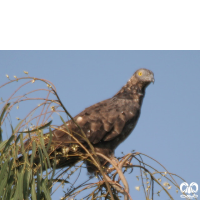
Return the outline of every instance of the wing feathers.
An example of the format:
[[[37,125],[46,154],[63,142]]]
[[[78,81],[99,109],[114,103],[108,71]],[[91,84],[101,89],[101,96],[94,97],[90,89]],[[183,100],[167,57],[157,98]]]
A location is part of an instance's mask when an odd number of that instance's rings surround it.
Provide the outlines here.
[[[134,102],[130,100],[122,99],[108,99],[92,106],[87,108],[82,112],[74,118],[75,120],[82,129],[90,141],[91,143],[95,144],[101,141],[109,141],[120,135],[127,121],[131,120],[135,116],[134,109]],[[69,140],[74,141],[68,135],[60,130],[55,130],[54,133],[57,139]],[[68,127],[72,132],[81,134],[79,129],[76,125],[75,126],[71,120],[65,123],[68,124]],[[80,136],[74,135],[81,141],[83,141]],[[62,125],[61,127],[65,129]]]

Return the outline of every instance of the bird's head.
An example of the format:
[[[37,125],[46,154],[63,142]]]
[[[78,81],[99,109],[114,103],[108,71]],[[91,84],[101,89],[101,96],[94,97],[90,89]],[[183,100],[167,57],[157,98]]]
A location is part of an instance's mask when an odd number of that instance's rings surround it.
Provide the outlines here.
[[[152,82],[154,83],[154,76],[153,72],[147,69],[142,68],[138,70],[137,70],[129,80],[126,85],[122,87],[122,88],[115,96],[115,97],[122,98],[132,99],[139,94],[140,96],[144,96],[145,92],[145,88]]]
[[[147,69],[142,68],[138,70],[134,73],[134,77],[137,81],[142,83],[146,85],[147,83],[147,85],[151,83],[152,81],[154,84],[155,79],[154,81],[154,76],[153,72]]]

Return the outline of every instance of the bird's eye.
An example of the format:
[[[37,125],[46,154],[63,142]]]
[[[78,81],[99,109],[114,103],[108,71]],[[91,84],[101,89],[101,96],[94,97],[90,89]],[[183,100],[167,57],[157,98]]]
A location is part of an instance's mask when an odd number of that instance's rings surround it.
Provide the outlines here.
[[[142,76],[142,72],[138,72],[138,75],[141,76]]]

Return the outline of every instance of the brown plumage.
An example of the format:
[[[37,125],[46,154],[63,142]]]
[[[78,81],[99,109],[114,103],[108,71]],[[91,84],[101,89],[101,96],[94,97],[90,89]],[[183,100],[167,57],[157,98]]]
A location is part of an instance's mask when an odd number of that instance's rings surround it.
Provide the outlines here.
[[[123,86],[119,92],[111,98],[100,102],[93,105],[87,108],[76,116],[75,115],[74,119],[84,132],[89,140],[93,145],[96,152],[100,152],[108,157],[114,156],[114,151],[118,145],[124,141],[130,134],[134,128],[137,122],[139,117],[143,99],[145,94],[145,90],[148,85],[152,82],[154,82],[154,77],[153,73],[149,70],[145,69],[138,69],[133,75],[130,79],[125,86]],[[75,125],[70,119],[66,124],[59,127],[60,130],[57,129],[53,131],[52,146],[54,146],[58,151],[63,152],[63,149],[66,149],[67,155],[71,155],[78,151],[83,153],[84,152],[80,146],[75,146],[76,142],[74,140],[70,135],[66,133],[66,125],[67,125],[69,132],[73,134],[85,147],[89,149],[87,144],[83,138],[75,133],[81,134],[80,128]],[[60,155],[58,167],[67,166],[75,163],[76,160],[69,156],[67,158]],[[89,172],[93,171],[92,167],[88,163],[88,170]],[[101,159],[101,163],[103,164],[104,160]]]

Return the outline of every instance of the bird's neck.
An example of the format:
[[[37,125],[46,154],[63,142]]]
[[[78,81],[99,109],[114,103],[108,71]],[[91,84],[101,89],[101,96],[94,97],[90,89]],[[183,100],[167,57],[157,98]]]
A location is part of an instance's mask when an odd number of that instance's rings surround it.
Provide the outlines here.
[[[145,86],[141,83],[139,82],[134,84],[134,85],[128,82],[126,85],[121,88],[121,90],[113,97],[124,99],[128,99],[135,100],[133,101],[140,103],[138,102],[142,103],[143,98],[145,94],[145,92],[146,84]]]

